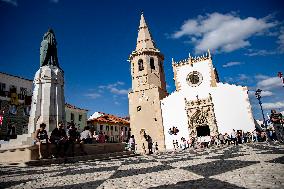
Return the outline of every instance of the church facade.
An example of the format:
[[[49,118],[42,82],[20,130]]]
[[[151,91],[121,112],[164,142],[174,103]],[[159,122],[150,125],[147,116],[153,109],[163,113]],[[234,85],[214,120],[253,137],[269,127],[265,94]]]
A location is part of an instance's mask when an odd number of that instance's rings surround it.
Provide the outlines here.
[[[213,65],[212,59],[209,49],[206,54],[199,57],[192,57],[190,56],[186,59],[178,62],[172,61],[176,90],[170,94],[167,93],[163,64],[164,57],[156,47],[144,18],[143,13],[141,16],[136,48],[131,54],[129,59],[131,64],[132,86],[132,90],[129,94],[129,102],[130,124],[132,133],[135,137],[137,145],[137,150],[140,151],[147,147],[147,139],[149,135],[152,141],[158,144],[160,150],[173,149],[173,141],[179,141],[182,137],[187,140],[191,137],[216,136],[220,133],[231,133],[233,129],[244,131],[253,131],[255,126],[248,95],[247,87],[227,84],[219,82],[218,74]],[[179,132],[172,134],[168,131],[178,128]]]

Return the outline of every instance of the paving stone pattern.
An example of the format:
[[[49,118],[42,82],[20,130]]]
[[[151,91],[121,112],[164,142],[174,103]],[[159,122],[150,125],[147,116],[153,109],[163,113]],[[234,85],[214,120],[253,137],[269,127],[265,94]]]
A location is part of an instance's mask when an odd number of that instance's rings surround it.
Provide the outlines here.
[[[78,163],[46,165],[34,167],[4,165],[0,165],[0,188],[56,188],[109,188],[161,188],[202,188],[206,189],[221,188],[243,189],[246,188],[284,188],[284,145],[275,145],[263,143],[247,144],[235,146],[230,146],[208,149],[198,152],[193,150],[179,151],[175,153],[169,152],[158,155],[132,157],[117,159],[97,161],[82,161]]]

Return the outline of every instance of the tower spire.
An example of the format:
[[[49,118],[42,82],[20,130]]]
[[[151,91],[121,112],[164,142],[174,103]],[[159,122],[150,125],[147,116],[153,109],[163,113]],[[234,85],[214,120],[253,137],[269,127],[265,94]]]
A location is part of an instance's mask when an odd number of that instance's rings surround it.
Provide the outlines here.
[[[155,42],[153,40],[150,32],[144,17],[143,10],[141,13],[140,23],[138,31],[137,43],[136,47],[136,51],[149,50],[157,50],[155,44]]]

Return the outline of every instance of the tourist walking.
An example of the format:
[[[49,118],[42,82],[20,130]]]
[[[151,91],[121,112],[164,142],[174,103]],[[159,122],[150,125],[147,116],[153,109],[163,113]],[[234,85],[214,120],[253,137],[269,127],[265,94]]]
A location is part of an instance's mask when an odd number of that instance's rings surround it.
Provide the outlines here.
[[[155,146],[155,152],[158,153],[158,143],[156,141]]]
[[[152,139],[149,135],[147,136],[148,150],[149,154],[153,154],[152,148],[153,144]]]
[[[42,144],[45,144],[46,146],[46,147],[45,151],[47,152],[47,156],[49,156],[49,144],[47,131],[45,130],[46,126],[46,124],[45,123],[41,123],[40,126],[40,128],[35,131],[34,139],[34,143],[37,145],[38,145],[39,149],[39,159],[42,159],[43,157],[42,148]]]
[[[176,144],[174,140],[173,141],[173,147],[175,151],[176,149]]]
[[[271,116],[270,114],[271,121],[273,125],[275,132],[277,140],[282,143],[284,142],[284,137],[283,122],[283,118],[281,113],[277,113],[276,110],[271,110]]]
[[[224,145],[225,143],[224,137],[220,132],[219,137],[219,138],[221,145]]]
[[[142,147],[144,154],[146,154],[146,148],[144,143],[143,142]]]
[[[129,147],[131,151],[135,151],[135,140],[134,135],[132,135],[129,140]]]
[[[253,131],[253,142],[258,142],[258,135],[256,129]]]
[[[234,145],[237,145],[237,135],[235,130],[234,128],[231,134],[231,139],[234,143]]]

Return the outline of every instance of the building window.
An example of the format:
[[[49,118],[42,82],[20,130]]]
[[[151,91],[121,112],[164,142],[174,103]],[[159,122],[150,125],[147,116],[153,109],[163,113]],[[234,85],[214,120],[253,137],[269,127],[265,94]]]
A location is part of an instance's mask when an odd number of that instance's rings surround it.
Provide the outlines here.
[[[138,106],[137,108],[137,112],[140,111],[141,111],[141,106]]]
[[[100,125],[100,130],[103,130],[103,125]]]
[[[27,95],[27,89],[22,87],[20,87],[20,90],[19,99],[24,100],[26,95]]]
[[[109,126],[106,126],[106,130],[109,131]]]
[[[71,113],[71,121],[74,121],[74,115],[75,114]]]
[[[20,90],[20,94],[24,96],[28,95],[27,94],[27,88],[22,88],[21,86]]]
[[[17,93],[17,89],[16,86],[12,85],[10,87],[10,91],[9,89],[10,93]]]
[[[126,126],[125,128],[125,132],[126,132],[128,128]]]
[[[4,83],[0,83],[0,91],[5,91],[6,88],[6,84]]]
[[[115,126],[115,131],[117,131],[117,126]]]
[[[139,72],[140,71],[144,70],[143,61],[144,60],[140,59],[138,61]]]
[[[82,121],[82,115],[79,115],[79,121]]]
[[[152,56],[150,59],[150,65],[151,69],[154,69],[155,71],[154,58]]]
[[[113,126],[111,126],[110,129],[113,130]]]
[[[0,96],[6,96],[5,92],[6,88],[6,84],[4,83],[0,83]]]

